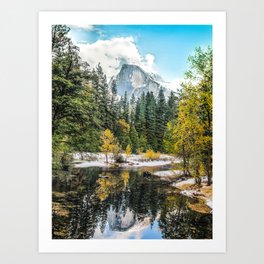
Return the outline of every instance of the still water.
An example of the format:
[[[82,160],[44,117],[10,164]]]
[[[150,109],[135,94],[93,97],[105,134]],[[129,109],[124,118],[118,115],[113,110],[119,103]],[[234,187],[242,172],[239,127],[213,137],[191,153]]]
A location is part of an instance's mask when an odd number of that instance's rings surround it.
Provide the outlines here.
[[[116,169],[88,168],[84,169],[80,169],[76,175],[53,176],[52,189],[53,193],[52,198],[53,203],[52,218],[52,235],[53,239],[212,239],[212,215],[195,212],[188,208],[188,204],[197,202],[195,200],[184,196],[180,195],[175,188],[171,187],[171,183],[164,181],[157,177],[144,174],[145,169],[134,170]],[[167,167],[156,167],[151,170],[161,170],[168,169]]]

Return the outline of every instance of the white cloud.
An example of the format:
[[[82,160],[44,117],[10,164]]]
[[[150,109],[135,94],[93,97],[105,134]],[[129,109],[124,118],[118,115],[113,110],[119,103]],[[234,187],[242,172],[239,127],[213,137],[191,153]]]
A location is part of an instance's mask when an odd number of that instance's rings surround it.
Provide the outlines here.
[[[92,25],[82,24],[76,24],[72,25],[68,25],[72,28],[79,29],[87,30],[88,31],[92,31],[96,28]]]
[[[148,71],[152,71],[153,72],[154,70],[154,66],[155,68],[154,63],[155,59],[154,55],[150,54],[146,54],[145,57],[146,64],[145,66]]]
[[[160,83],[164,86],[176,92],[177,90],[181,90],[182,86],[181,88],[181,83],[184,82],[184,78],[176,78],[174,79],[170,82],[166,82]]]
[[[112,76],[118,73],[123,63],[131,64],[135,64],[141,67],[148,72],[155,72],[155,57],[151,54],[147,54],[144,56],[141,55],[135,43],[134,38],[130,36],[131,37],[121,37],[113,38],[109,40],[99,40],[91,44],[87,43],[79,43],[78,45],[80,48],[80,54],[81,58],[89,63],[91,67],[94,67],[100,62],[103,69],[108,79]]]

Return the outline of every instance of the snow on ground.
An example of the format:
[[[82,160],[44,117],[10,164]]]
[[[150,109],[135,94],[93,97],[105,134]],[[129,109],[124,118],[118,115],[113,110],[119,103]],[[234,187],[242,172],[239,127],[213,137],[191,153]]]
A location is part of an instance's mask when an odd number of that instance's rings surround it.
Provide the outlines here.
[[[212,199],[208,199],[206,203],[208,207],[213,208],[213,206]]]
[[[105,162],[106,158],[105,159],[105,154],[101,153],[74,153],[73,156],[75,167],[83,168],[90,167],[110,167],[116,164],[113,158],[113,155],[109,154],[108,161],[108,163]],[[136,155],[134,154],[127,157],[123,154],[124,160],[127,162],[122,163],[118,163],[119,168],[120,167],[148,167],[161,166],[171,164],[171,162],[179,162],[179,159],[176,158],[172,156],[164,154],[161,154],[159,160],[149,160],[145,159],[143,155]],[[85,159],[87,160],[81,160],[83,159],[81,158]]]
[[[83,161],[83,162],[75,164],[75,167],[79,168],[94,167],[110,167],[111,165],[109,162],[107,165],[107,163],[100,161]]]
[[[197,190],[193,189],[188,190],[187,188],[186,190],[184,190],[180,191],[181,194],[191,198],[196,197],[202,199],[208,207],[213,208],[212,199],[212,197],[208,197],[201,195],[201,192]]]
[[[80,153],[76,152],[78,153],[73,153],[73,159],[76,161],[82,160],[82,159],[91,161],[94,160],[105,160],[105,154],[101,153],[94,153],[88,152]]]
[[[177,188],[182,186],[186,184],[191,185],[191,184],[195,184],[195,179],[194,178],[191,178],[178,182],[173,183],[172,186]]]
[[[206,205],[211,208],[212,208],[212,193],[208,194],[205,195],[203,191],[210,189],[212,187],[210,187],[206,185],[207,179],[207,177],[202,177],[202,185],[198,188],[195,186],[196,187],[192,187],[192,185],[194,186],[195,184],[195,179],[193,178],[188,178],[188,179],[177,182],[172,183],[171,186],[175,187],[181,190],[180,192],[181,194],[191,198],[196,197],[201,199],[205,201]]]
[[[171,177],[178,176],[182,175],[182,171],[178,170],[169,170],[165,171],[157,171],[152,174],[159,177]]]
[[[178,188],[179,188],[187,184],[187,185],[191,185],[195,184],[195,178],[188,178],[188,179],[173,183],[172,186]],[[207,178],[205,177],[201,177],[202,182],[206,182],[207,180]]]
[[[118,164],[118,167],[126,168],[131,167],[150,167],[167,165],[171,163],[171,161],[164,161],[166,160],[161,161],[157,160],[159,161],[148,161],[133,163],[129,162],[123,163]],[[85,161],[80,163],[75,164],[75,167],[79,168],[94,167],[111,167],[115,165],[116,164],[110,161],[107,163],[103,161]]]
[[[198,194],[198,192],[194,190],[193,190],[183,190],[180,192],[183,196],[184,195],[188,197],[195,197],[193,196]]]
[[[143,167],[147,166],[145,167],[160,166],[169,164],[172,162],[169,160],[157,160],[155,161],[137,161],[137,163],[132,163],[128,162],[128,163],[121,164],[122,167]]]

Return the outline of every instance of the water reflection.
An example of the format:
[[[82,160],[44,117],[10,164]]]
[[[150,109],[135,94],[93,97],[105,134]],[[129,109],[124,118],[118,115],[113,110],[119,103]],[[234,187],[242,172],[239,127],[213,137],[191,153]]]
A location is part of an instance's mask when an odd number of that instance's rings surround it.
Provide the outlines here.
[[[208,239],[212,238],[212,218],[211,214],[203,214],[190,210],[188,206],[190,199],[176,193],[167,183],[155,177],[144,177],[142,171],[114,170],[105,171],[99,168],[88,168],[86,169],[81,169],[72,176],[66,175],[53,177],[53,224],[52,235],[54,239],[99,239],[103,238],[134,239]]]

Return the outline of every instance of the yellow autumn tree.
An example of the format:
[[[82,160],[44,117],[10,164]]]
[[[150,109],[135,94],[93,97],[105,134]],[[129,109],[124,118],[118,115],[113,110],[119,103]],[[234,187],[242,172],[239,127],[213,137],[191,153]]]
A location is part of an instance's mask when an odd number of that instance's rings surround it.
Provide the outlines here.
[[[204,129],[202,121],[199,116],[200,110],[200,101],[196,89],[192,86],[192,92],[188,93],[188,97],[182,99],[179,105],[179,110],[177,122],[174,127],[172,132],[173,144],[174,153],[181,157],[183,161],[183,169],[185,174],[193,175],[198,180],[200,173],[200,169],[202,162],[202,151],[204,147]]]
[[[185,174],[194,176],[197,183],[201,182],[200,175],[207,175],[209,186],[212,182],[212,145],[213,135],[212,130],[213,122],[212,118],[213,100],[213,95],[212,91],[213,87],[212,62],[212,49],[210,48],[203,50],[200,48],[196,48],[194,55],[189,58],[190,67],[186,74],[186,79],[182,85],[182,89],[180,93],[180,100],[178,106],[178,117],[174,120],[167,124],[167,130],[165,134],[164,144],[167,151],[175,154],[181,158],[183,162],[183,169]]]
[[[130,144],[128,144],[125,150],[126,155],[127,159],[132,153],[132,150]]]
[[[101,151],[105,153],[106,159],[106,163],[108,163],[108,155],[111,151],[112,152],[116,145],[116,141],[112,132],[108,129],[107,129],[103,131],[100,137],[102,141]]]
[[[128,134],[130,130],[130,125],[123,119],[119,119],[117,122],[118,126],[120,129],[124,134]]]

